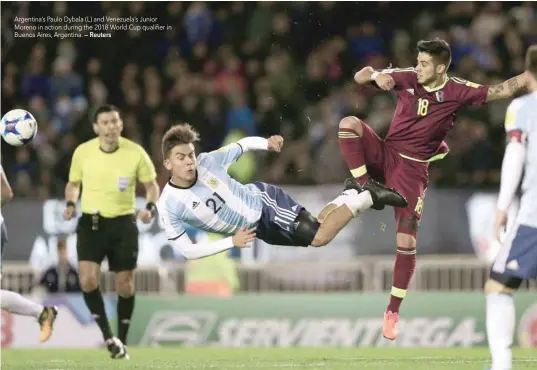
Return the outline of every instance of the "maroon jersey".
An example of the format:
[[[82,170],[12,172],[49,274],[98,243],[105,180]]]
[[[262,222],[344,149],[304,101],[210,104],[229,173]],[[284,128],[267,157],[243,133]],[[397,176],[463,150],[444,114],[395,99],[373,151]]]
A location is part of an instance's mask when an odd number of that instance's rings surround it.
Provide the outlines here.
[[[481,105],[486,103],[488,88],[456,77],[448,78],[440,87],[433,89],[429,89],[417,83],[417,75],[413,67],[407,69],[387,69],[380,72],[391,75],[395,82],[395,90],[398,100],[393,120],[385,140],[386,144],[390,145],[405,157],[421,161],[430,161],[443,158],[449,149],[444,140],[448,132],[453,126],[457,112],[464,105]]]

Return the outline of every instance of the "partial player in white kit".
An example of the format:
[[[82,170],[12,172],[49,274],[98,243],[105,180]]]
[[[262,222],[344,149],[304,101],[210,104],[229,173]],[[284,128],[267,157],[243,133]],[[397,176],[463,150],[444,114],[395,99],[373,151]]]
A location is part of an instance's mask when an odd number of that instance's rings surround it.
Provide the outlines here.
[[[502,240],[502,246],[495,260],[490,273],[490,277],[485,286],[486,302],[486,323],[489,346],[492,358],[492,370],[510,370],[512,365],[512,353],[511,349],[515,328],[516,315],[513,294],[525,279],[537,279],[537,45],[533,45],[528,50],[526,57],[526,69],[530,76],[529,94],[513,100],[506,113],[505,126],[508,142],[503,160],[500,192],[498,200],[496,220],[496,233],[498,240],[507,223],[507,211],[515,195],[524,171],[525,175],[522,184],[522,196],[518,213],[515,221]]]
[[[57,308],[53,306],[45,307],[30,300],[14,292],[2,289],[0,292],[0,302],[2,310],[15,314],[25,316],[31,316],[36,318],[41,328],[40,338],[40,342],[44,342],[48,340],[52,334],[53,329],[53,325],[57,315]],[[1,205],[2,207],[13,198],[13,193],[6,176],[1,165],[0,166],[1,188]],[[2,214],[0,210],[1,238],[1,252],[3,253],[4,248],[8,240],[7,231]]]
[[[322,210],[318,217],[314,217],[302,206],[297,203],[279,187],[261,182],[242,184],[228,176],[227,168],[239,158],[244,151],[261,150],[280,151],[283,141],[282,136],[273,136],[268,139],[257,137],[247,137],[211,153],[202,153],[196,157],[194,143],[199,139],[198,134],[189,124],[172,126],[162,139],[162,149],[165,167],[171,172],[171,178],[165,186],[157,203],[159,216],[174,249],[190,260],[212,255],[235,247],[248,247],[256,237],[269,244],[302,247],[313,246],[318,247],[326,245],[350,220],[373,205],[407,206],[406,200],[397,192],[382,186],[363,189],[352,180],[346,182],[345,191]],[[214,242],[193,244],[185,231],[184,223],[203,230],[228,236],[224,239]]]

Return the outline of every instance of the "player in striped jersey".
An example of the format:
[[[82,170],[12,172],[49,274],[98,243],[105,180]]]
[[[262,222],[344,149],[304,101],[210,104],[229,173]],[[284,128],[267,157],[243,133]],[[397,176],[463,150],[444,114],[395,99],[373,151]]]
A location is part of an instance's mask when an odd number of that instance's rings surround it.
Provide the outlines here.
[[[524,179],[522,183],[522,196],[516,220],[502,241],[502,246],[495,260],[490,273],[490,277],[485,286],[485,293],[487,297],[487,312],[486,323],[489,346],[493,361],[491,370],[510,370],[512,365],[512,355],[511,351],[516,319],[513,295],[524,279],[537,279],[537,109],[537,44],[528,49],[526,57],[526,68],[531,77],[528,88],[530,93],[513,101],[508,108],[505,120],[505,128],[508,141],[503,160],[500,193],[498,199],[496,219],[496,235],[499,240],[500,235],[507,225],[507,211],[514,197],[524,171]],[[520,343],[527,346],[532,343]]]
[[[165,167],[171,172],[171,177],[156,204],[161,221],[174,248],[189,259],[201,258],[227,250],[233,247],[248,247],[256,237],[272,245],[304,246],[324,247],[353,218],[373,205],[391,205],[397,207],[406,207],[406,200],[397,192],[382,186],[364,190],[352,181],[347,182],[345,191],[324,208],[316,218],[278,187],[260,182],[244,185],[231,178],[227,172],[227,167],[237,160],[244,151],[263,150],[280,151],[284,141],[281,136],[273,136],[268,139],[257,137],[248,137],[210,153],[202,153],[196,157],[193,144],[200,139],[198,134],[188,123],[171,127],[162,139],[162,149]],[[228,238],[214,242],[193,244],[184,229],[184,223],[203,230],[228,236]]]

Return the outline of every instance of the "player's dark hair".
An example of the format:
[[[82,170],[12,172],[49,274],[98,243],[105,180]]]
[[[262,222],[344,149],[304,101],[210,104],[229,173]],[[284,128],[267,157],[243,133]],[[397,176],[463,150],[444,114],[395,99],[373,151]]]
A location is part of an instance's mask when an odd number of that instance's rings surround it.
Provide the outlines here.
[[[525,69],[533,74],[534,78],[536,78],[537,80],[537,44],[534,44],[529,47],[526,54],[525,67]]]
[[[444,40],[438,38],[434,40],[422,40],[417,43],[417,48],[418,52],[423,52],[429,54],[441,64],[446,64],[446,71],[449,67],[452,59],[452,55],[450,45]]]
[[[185,123],[172,126],[163,136],[161,148],[162,152],[163,158],[168,158],[173,148],[178,145],[194,143],[199,141],[199,134],[189,123]]]
[[[93,118],[93,122],[97,122],[98,117],[101,113],[118,112],[119,114],[119,108],[118,108],[115,106],[110,104],[106,104],[101,106],[94,112]]]

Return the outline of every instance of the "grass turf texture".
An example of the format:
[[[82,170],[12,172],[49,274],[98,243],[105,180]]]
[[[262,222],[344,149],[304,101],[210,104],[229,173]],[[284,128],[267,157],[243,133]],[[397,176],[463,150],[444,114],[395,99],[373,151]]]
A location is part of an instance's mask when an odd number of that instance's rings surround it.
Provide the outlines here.
[[[42,349],[27,350],[3,349],[1,353],[2,370],[27,370],[58,370],[91,369],[107,370],[116,369],[245,369],[259,370],[283,368],[312,370],[316,369],[331,370],[365,369],[388,370],[478,369],[483,370],[489,362],[489,354],[486,348],[464,349],[425,349],[359,348],[355,349],[321,348],[271,348],[267,349],[177,348],[137,348],[133,347],[129,349],[131,361],[109,359],[106,349],[72,350]],[[537,370],[537,350],[514,350],[514,370]]]

